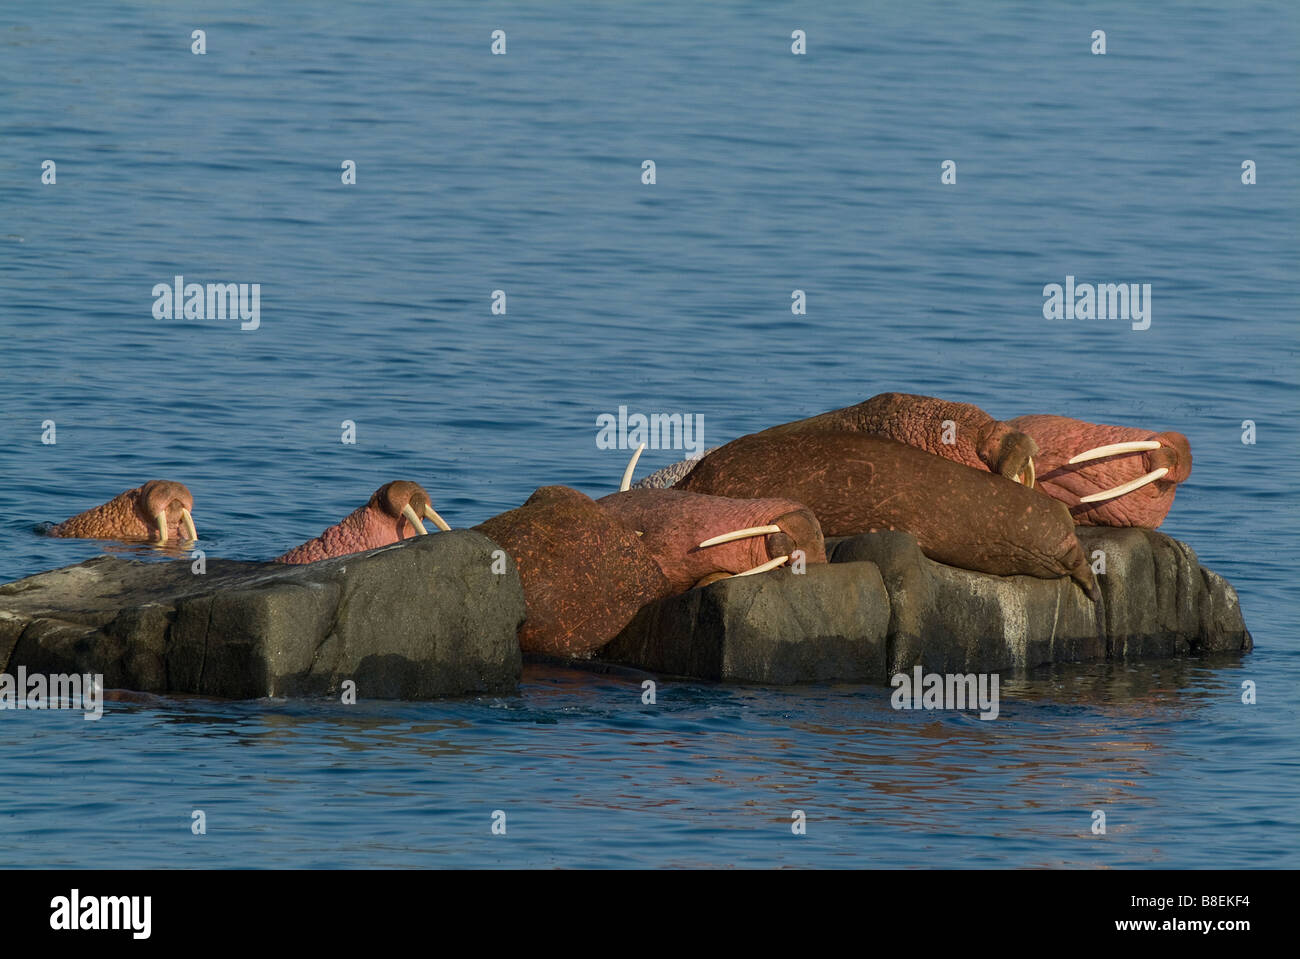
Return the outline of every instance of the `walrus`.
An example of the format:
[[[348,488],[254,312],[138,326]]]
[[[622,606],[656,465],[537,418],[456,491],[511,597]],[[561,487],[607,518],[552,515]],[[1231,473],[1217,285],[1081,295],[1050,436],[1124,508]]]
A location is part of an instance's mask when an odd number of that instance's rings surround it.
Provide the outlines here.
[[[274,562],[289,564],[303,564],[386,546],[414,536],[428,534],[421,518],[430,519],[440,529],[446,531],[451,528],[433,508],[427,492],[416,483],[409,481],[393,481],[382,486],[372,495],[367,503],[319,535],[275,558]]]
[[[561,485],[538,488],[523,505],[473,527],[499,544],[518,566],[525,597],[526,618],[518,633],[523,652],[575,658],[587,657],[617,635],[644,604],[674,593],[667,576],[635,533],[608,510],[578,491]]]
[[[115,540],[127,542],[142,541],[163,544],[175,539],[197,541],[197,532],[192,518],[193,496],[185,485],[175,481],[153,480],[122,493],[105,503],[71,517],[48,530],[48,536]]]
[[[1157,528],[1167,516],[1172,505],[1177,485],[1189,477],[1192,466],[1190,443],[1185,435],[1175,432],[1156,432],[1140,428],[1095,424],[1060,416],[1040,414],[1017,417],[1007,424],[1031,437],[1038,447],[1038,482],[1043,492],[1067,505],[1076,524]]]
[[[685,476],[699,463],[702,456],[707,456],[720,447],[713,447],[704,451],[701,457],[681,460],[652,473],[630,485],[630,489],[663,489],[670,488]]]
[[[667,489],[635,489],[604,496],[595,502],[641,535],[640,541],[662,569],[676,593],[725,575],[743,575],[770,570],[790,561],[796,550],[803,550],[805,563],[826,563],[825,544],[818,521],[811,510],[796,501],[776,498],[735,499]]]
[[[998,421],[977,406],[920,395],[891,392],[879,394],[861,403],[766,429],[755,435],[786,435],[797,432],[845,431],[884,436],[967,466],[996,473],[1033,487],[1035,477],[1034,457],[1038,451],[1034,439],[1007,423]]]
[[[923,553],[935,560],[962,568],[1001,575],[1026,574],[1041,578],[1072,577],[1093,600],[1099,593],[1067,508],[1050,497],[1001,476],[966,466],[885,437],[848,431],[798,432],[787,435],[758,433],[733,441],[702,460],[674,489],[738,498],[781,497],[801,502],[813,510],[825,536],[845,536],[886,529],[902,529],[914,534]]]

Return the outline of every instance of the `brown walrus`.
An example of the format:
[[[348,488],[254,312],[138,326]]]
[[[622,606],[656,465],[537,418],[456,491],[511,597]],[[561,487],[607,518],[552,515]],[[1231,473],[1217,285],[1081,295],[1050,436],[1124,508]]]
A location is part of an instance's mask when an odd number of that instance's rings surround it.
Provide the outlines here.
[[[153,480],[120,494],[107,502],[78,514],[51,528],[47,535],[58,537],[104,539],[124,541],[147,541],[161,544],[176,540],[193,541],[198,538],[191,514],[194,504],[192,495],[185,485],[175,481]]]
[[[995,419],[976,405],[921,395],[892,392],[879,394],[859,404],[770,428],[759,435],[782,435],[794,432],[821,431],[849,431],[884,436],[970,467],[986,470],[1033,486],[1035,446],[1033,439],[1007,423]],[[950,421],[950,429],[943,425]]]
[[[635,533],[611,513],[579,491],[561,485],[538,488],[522,506],[492,518],[474,528],[498,543],[518,566],[525,596],[526,618],[518,633],[522,651],[564,657],[588,656],[619,633],[643,605],[674,593],[669,580]]]
[[[1163,522],[1172,506],[1177,485],[1187,479],[1192,467],[1190,444],[1184,434],[1090,423],[1061,416],[1043,414],[1022,416],[1008,421],[1008,425],[1032,437],[1038,447],[1038,485],[1044,493],[1067,504],[1076,524],[1156,528]]]
[[[825,545],[820,526],[811,509],[789,499],[735,499],[669,489],[637,489],[610,494],[595,501],[627,526],[641,534],[641,542],[664,572],[676,593],[725,575],[744,575],[782,566],[798,549],[803,551],[805,563],[826,563]]]
[[[1074,532],[1074,525],[1064,504],[1001,476],[977,470],[882,436],[853,432],[796,432],[788,435],[754,434],[731,442],[705,458],[674,488],[738,498],[785,497],[805,504],[814,511],[826,536],[844,536],[885,529],[902,529],[914,534],[925,555],[953,566],[1001,575],[1026,574],[1042,578],[1072,576],[1094,600],[1098,594],[1091,569]]]

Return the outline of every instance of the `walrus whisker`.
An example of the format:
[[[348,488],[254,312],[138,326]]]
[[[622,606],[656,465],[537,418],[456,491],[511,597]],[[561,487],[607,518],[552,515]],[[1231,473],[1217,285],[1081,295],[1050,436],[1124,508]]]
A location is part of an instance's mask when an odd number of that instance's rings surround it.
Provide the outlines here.
[[[188,540],[197,541],[197,531],[190,512],[188,509],[182,508],[181,513],[181,522]]]
[[[750,537],[755,536],[781,532],[781,528],[777,524],[766,525],[746,528],[733,531],[713,537],[700,543],[697,548],[703,548]]]
[[[760,573],[772,570],[780,566],[790,559],[789,555],[783,555],[751,569],[735,574],[735,577],[741,577]]]
[[[1122,453],[1145,451],[1160,449],[1162,445],[1159,441],[1131,441],[1104,445],[1080,453],[1068,460],[1068,464],[1076,464],[1091,460]]]
[[[629,491],[632,478],[635,468],[640,456],[646,447],[646,445],[643,441],[637,448],[631,457],[623,475],[620,485],[619,492]]]
[[[166,515],[165,511],[159,510],[154,517],[155,523],[159,536],[159,543],[164,545],[167,541],[167,528]]]
[[[1080,498],[1080,503],[1087,503],[1097,502],[1114,498],[1135,490],[1158,480],[1165,476],[1170,470],[1166,467],[1162,467],[1143,476],[1114,488]]]
[[[424,513],[425,517],[431,520],[441,531],[446,532],[451,531],[450,525],[433,509],[431,505],[424,506]]]
[[[407,503],[401,510],[402,514],[421,535],[427,535],[428,531],[413,508]]]

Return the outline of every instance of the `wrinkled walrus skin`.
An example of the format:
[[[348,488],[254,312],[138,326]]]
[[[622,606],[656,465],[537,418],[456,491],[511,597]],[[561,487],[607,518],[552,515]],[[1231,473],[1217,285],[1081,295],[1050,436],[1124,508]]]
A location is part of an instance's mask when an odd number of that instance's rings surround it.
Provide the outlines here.
[[[159,536],[155,517],[160,512],[164,514],[167,541],[173,542],[190,540],[184,521],[194,506],[192,494],[185,485],[175,481],[153,480],[120,494],[109,501],[78,514],[49,529],[47,535],[59,537],[116,540],[126,542],[159,542]]]
[[[782,497],[802,502],[814,511],[826,536],[842,536],[895,528],[914,534],[922,551],[934,560],[962,568],[1001,575],[1026,574],[1041,578],[1072,576],[1094,600],[1098,593],[1090,566],[1076,537],[1067,507],[1041,493],[997,475],[965,466],[887,438],[855,432],[799,432],[788,436],[756,434],[733,441],[706,458],[674,488],[739,498]]]
[[[518,634],[522,651],[569,658],[587,657],[618,634],[643,605],[673,593],[667,577],[633,531],[592,499],[567,486],[540,487],[522,506],[490,519],[474,528],[499,544],[518,566],[525,596],[526,619]]]
[[[1010,425],[1032,437],[1040,449],[1036,460],[1038,484],[1043,492],[1068,505],[1076,524],[1157,528],[1167,516],[1174,499],[1177,485],[1189,477],[1192,466],[1190,443],[1183,434],[1175,432],[1160,433],[1140,428],[1094,424],[1061,416],[1045,415],[1026,415],[1007,421]],[[1078,453],[1111,444],[1143,440],[1161,442],[1161,449],[1124,453],[1071,465],[1067,462]],[[1109,500],[1081,504],[1080,498],[1112,489],[1162,468],[1170,470],[1163,478]]]
[[[425,532],[416,528],[402,512],[403,507],[410,506],[417,518],[423,516],[425,507],[431,506],[427,492],[416,483],[409,481],[393,481],[377,489],[367,503],[319,535],[277,557],[274,562],[289,564],[304,564],[390,545]]]
[[[973,468],[990,471],[1011,478],[1021,475],[1036,452],[1034,440],[1007,423],[998,421],[975,405],[919,395],[892,392],[879,394],[861,403],[767,429],[755,435],[787,435],[794,432],[847,431],[883,436]],[[945,430],[945,421],[952,421],[952,430]],[[951,438],[955,442],[945,443],[944,438]]]
[[[603,497],[596,501],[629,528],[642,533],[641,542],[663,569],[675,592],[682,592],[717,574],[739,574],[801,549],[808,564],[827,562],[821,529],[811,509],[787,499],[734,499],[667,489],[641,489],[621,492]],[[779,526],[782,530],[701,548],[699,544],[727,532],[770,525]]]

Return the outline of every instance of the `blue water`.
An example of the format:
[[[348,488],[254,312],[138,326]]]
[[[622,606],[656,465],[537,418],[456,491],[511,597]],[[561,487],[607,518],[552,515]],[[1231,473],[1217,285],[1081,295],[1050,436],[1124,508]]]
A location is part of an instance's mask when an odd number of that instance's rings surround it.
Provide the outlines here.
[[[640,704],[640,676],[531,668],[517,696],[436,703],[216,702],[181,698],[113,703],[98,724],[71,713],[0,713],[0,866],[657,865],[1298,867],[1296,557],[1300,10],[1293,4],[911,4],[788,6],[670,2],[651,4],[256,4],[0,6],[0,582],[83,560],[101,548],[33,531],[155,476],[187,482],[208,555],[265,559],[321,531],[394,477],[421,481],[452,525],[470,526],[557,482],[597,495],[616,487],[627,453],[596,449],[596,416],[618,410],[702,414],[707,444],[895,389],[969,400],[1002,417],[1046,411],[1187,433],[1197,460],[1165,526],[1235,585],[1259,649],[1242,661],[1097,665],[1004,679],[1001,719],[895,712],[879,687],[748,688],[664,681],[655,707]],[[155,320],[151,288],[179,273],[191,281],[261,283],[261,329],[243,333],[237,320]],[[1149,331],[1118,320],[1044,321],[1042,288],[1070,274],[1082,282],[1151,283],[1154,303]],[[642,457],[641,476],[682,456],[663,449]],[[1259,683],[1258,705],[1239,704],[1241,680]],[[808,31],[808,56],[789,53],[794,28]],[[507,55],[490,56],[490,32],[507,31]],[[208,835],[190,835],[192,810],[208,813]],[[1091,810],[1107,811],[1107,836],[1091,835]],[[1089,54],[1092,30],[1107,31],[1107,55]],[[793,289],[807,291],[808,315],[790,314]],[[189,53],[194,28],[207,30],[207,55]],[[807,836],[791,835],[791,810],[808,814]],[[339,183],[344,159],[357,162],[357,185]],[[40,184],[43,160],[57,161],[57,184]],[[507,812],[507,836],[490,834],[495,809]],[[357,444],[340,443],[341,421],[356,421]],[[1256,161],[1258,184],[1240,183],[1244,159]],[[957,185],[939,183],[946,159],[957,162]],[[43,421],[56,421],[57,444],[41,444]],[[657,184],[640,183],[645,159],[656,161]],[[507,292],[507,314],[490,311],[495,289]],[[1258,442],[1242,444],[1242,421],[1255,421]]]

